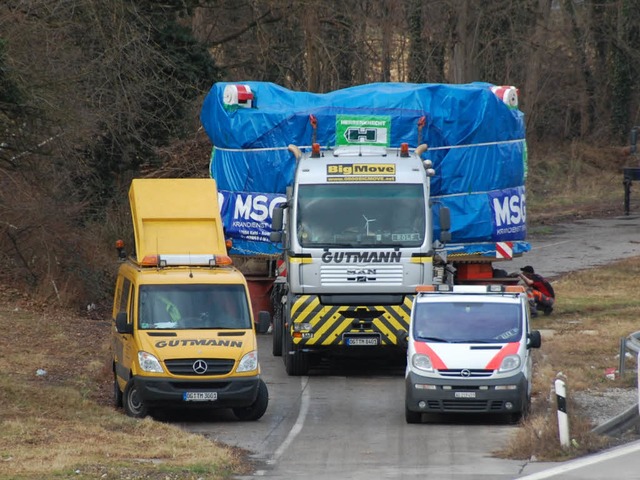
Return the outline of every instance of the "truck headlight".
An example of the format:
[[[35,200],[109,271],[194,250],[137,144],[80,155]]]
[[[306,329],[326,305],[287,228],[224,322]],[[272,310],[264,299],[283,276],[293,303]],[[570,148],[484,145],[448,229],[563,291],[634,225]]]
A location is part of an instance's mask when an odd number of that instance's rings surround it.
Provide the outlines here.
[[[141,370],[146,372],[155,373],[162,373],[163,369],[158,359],[153,355],[149,353],[142,351],[138,351],[138,360]]]
[[[258,356],[256,351],[251,351],[243,356],[238,365],[236,372],[246,372],[256,370],[258,369]]]
[[[521,359],[519,355],[510,355],[505,357],[502,361],[500,366],[497,372],[501,373],[514,370],[519,368],[521,364]]]
[[[429,372],[433,372],[434,371],[432,363],[429,356],[422,354],[414,354],[412,358],[412,365],[417,369]]]

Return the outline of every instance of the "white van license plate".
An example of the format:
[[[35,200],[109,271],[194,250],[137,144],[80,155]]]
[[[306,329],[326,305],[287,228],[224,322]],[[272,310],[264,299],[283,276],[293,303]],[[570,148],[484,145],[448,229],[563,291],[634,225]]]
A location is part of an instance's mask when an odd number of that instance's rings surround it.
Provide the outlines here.
[[[458,398],[476,398],[476,393],[474,392],[455,392],[455,397]]]
[[[183,401],[213,401],[217,400],[217,392],[185,392],[183,395]]]

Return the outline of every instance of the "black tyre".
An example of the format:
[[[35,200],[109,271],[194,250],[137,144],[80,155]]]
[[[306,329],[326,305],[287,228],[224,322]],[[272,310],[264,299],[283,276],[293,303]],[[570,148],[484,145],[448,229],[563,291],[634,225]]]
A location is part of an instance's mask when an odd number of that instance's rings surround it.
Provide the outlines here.
[[[416,412],[411,410],[405,405],[405,415],[406,423],[411,424],[417,424],[422,422],[422,415],[420,412]]]
[[[293,376],[307,375],[309,368],[309,362],[308,355],[304,352],[299,351],[294,345],[290,334],[287,330],[284,335],[285,338],[284,343],[283,360],[284,358],[285,369],[288,375]]]
[[[278,313],[274,316],[273,320],[272,341],[272,351],[274,357],[282,356],[283,342],[283,318],[282,320],[283,309],[281,308]]]
[[[128,416],[136,418],[143,418],[147,416],[149,412],[147,407],[144,403],[134,382],[133,378],[128,381],[128,382],[125,388],[123,398],[123,404],[125,412]]]
[[[268,406],[269,399],[267,386],[260,378],[258,386],[258,394],[254,403],[250,407],[235,408],[231,409],[237,418],[242,421],[255,421],[261,418],[264,414]]]
[[[114,378],[113,397],[114,407],[117,408],[122,408],[123,406],[123,394],[119,387],[119,386],[116,373],[114,371]]]

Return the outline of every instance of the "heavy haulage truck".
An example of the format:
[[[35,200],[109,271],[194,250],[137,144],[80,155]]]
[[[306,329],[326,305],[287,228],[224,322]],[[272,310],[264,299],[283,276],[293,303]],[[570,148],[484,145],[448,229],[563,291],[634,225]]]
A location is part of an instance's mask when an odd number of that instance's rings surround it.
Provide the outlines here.
[[[406,355],[410,313],[418,284],[478,284],[495,280],[494,262],[521,255],[530,249],[526,239],[526,150],[523,115],[517,108],[516,90],[480,83],[461,85],[391,83],[363,85],[324,94],[294,92],[263,81],[243,84],[215,83],[202,106],[201,120],[214,146],[211,159],[211,174],[220,187],[225,235],[234,242],[230,252],[253,286],[260,285],[273,313],[273,355],[282,355],[287,373],[294,375],[306,374],[312,362],[331,353],[376,354],[393,351]]]
[[[267,332],[271,316],[266,312],[261,313],[257,326],[254,324],[247,283],[242,273],[232,266],[226,247],[218,204],[216,185],[214,179],[133,179],[129,193],[135,240],[135,251],[127,256],[122,243],[118,244],[120,264],[117,275],[112,314],[112,364],[114,379],[114,402],[130,416],[141,418],[158,408],[230,408],[239,420],[256,420],[262,417],[268,407],[268,389],[260,374],[256,332]]]

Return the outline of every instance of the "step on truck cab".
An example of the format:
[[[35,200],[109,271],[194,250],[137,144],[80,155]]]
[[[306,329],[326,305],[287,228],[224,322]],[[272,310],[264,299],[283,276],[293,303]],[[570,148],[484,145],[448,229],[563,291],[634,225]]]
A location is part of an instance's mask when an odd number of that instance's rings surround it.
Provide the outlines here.
[[[117,276],[113,307],[112,361],[114,378],[114,400],[117,407],[122,407],[129,416],[141,418],[156,408],[171,407],[231,408],[239,420],[257,420],[265,413],[268,403],[268,389],[260,376],[256,332],[265,333],[270,323],[269,313],[261,312],[258,324],[254,324],[246,280],[227,255],[218,203],[216,184],[213,179],[133,179],[129,194],[135,241],[135,253],[127,257],[121,242],[117,245],[121,262]]]
[[[531,349],[541,347],[540,331],[530,331],[530,312],[525,291],[522,286],[489,285],[455,286],[443,284],[418,287],[411,314],[408,353],[405,380],[405,410],[407,423],[420,423],[423,413],[505,413],[515,421],[528,411],[531,399],[532,365]]]

